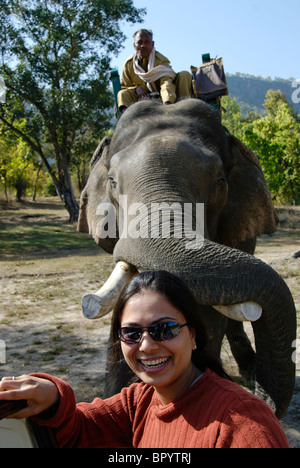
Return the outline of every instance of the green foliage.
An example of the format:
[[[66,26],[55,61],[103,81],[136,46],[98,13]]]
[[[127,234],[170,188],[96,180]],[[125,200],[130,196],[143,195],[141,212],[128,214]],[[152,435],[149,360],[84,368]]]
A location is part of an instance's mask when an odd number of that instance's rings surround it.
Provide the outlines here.
[[[281,203],[298,204],[300,201],[300,123],[299,118],[295,115],[284,94],[279,91],[271,90],[267,92],[264,106],[265,106],[267,113],[265,117],[249,115],[244,118],[240,118],[239,110],[236,101],[227,97],[227,102],[229,111],[223,119],[223,124],[233,133],[238,137],[256,153],[260,160],[268,186],[275,201]]]
[[[17,199],[20,201],[25,195],[27,189],[30,184],[30,177],[32,172],[33,166],[29,149],[21,140],[15,145],[12,146],[6,143],[2,140],[0,143],[0,184],[4,187],[6,195],[8,187],[15,189]]]
[[[0,187],[4,192],[8,200],[8,192],[12,190],[19,202],[27,195],[33,195],[34,190],[42,195],[45,194],[43,187],[46,183],[47,177],[40,164],[38,164],[34,155],[31,149],[21,138],[12,140],[6,139],[4,137],[0,138]]]
[[[226,113],[222,115],[222,121],[223,125],[227,128],[230,133],[237,135],[241,129],[241,112],[240,107],[236,99],[232,99],[228,96],[224,96],[222,99],[222,105],[226,111]]]

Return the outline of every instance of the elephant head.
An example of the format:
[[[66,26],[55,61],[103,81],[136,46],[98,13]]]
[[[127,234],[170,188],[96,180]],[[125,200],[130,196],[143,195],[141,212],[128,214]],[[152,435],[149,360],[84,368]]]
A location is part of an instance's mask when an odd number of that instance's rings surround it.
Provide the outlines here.
[[[185,280],[191,288],[202,307],[203,317],[208,329],[211,350],[219,354],[222,339],[231,320],[252,320],[256,348],[255,367],[256,393],[268,402],[279,417],[285,412],[293,393],[295,370],[292,360],[292,345],[296,332],[296,320],[294,303],[287,286],[272,268],[241,249],[253,253],[254,240],[257,235],[274,232],[277,221],[272,202],[258,159],[244,144],[224,129],[217,114],[201,101],[189,99],[170,106],[151,101],[140,102],[130,107],[119,120],[113,137],[104,139],[92,158],[90,175],[81,197],[79,230],[89,232],[100,246],[113,255],[117,265],[113,276],[99,293],[86,296],[84,306],[92,317],[99,316],[100,305],[111,311],[114,298],[125,282],[138,271],[160,269],[168,270]]]

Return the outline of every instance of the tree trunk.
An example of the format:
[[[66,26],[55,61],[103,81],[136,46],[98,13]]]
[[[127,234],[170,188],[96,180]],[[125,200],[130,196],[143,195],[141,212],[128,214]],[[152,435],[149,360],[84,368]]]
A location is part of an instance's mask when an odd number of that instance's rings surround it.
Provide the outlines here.
[[[54,143],[56,160],[57,163],[58,177],[54,173],[46,158],[42,158],[51,177],[56,189],[57,194],[60,198],[69,214],[69,222],[75,222],[78,220],[79,212],[79,206],[76,200],[74,193],[71,179],[69,163],[68,158],[65,154],[62,154],[60,147],[56,139],[55,140],[55,145]]]
[[[293,182],[291,180],[289,181],[292,195],[293,205],[294,206],[296,206],[297,202],[297,198],[295,189],[294,188]]]
[[[36,197],[37,186],[40,170],[41,172],[42,167],[40,166],[37,171],[34,185],[33,193],[32,197],[32,201],[35,201]]]
[[[58,193],[63,203],[69,214],[69,222],[75,222],[78,220],[79,210],[79,206],[76,200],[73,189],[69,168],[65,167],[63,173],[60,178],[60,185]]]
[[[69,214],[69,222],[75,222],[78,220],[79,210],[79,206],[76,200],[71,186],[71,190],[65,187],[64,188],[61,198],[63,202],[65,207],[67,210]]]

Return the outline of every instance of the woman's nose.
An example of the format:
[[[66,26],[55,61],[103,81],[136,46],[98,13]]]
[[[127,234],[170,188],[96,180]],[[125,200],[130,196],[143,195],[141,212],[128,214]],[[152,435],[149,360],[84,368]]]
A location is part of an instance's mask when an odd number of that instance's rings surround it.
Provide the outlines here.
[[[159,345],[159,343],[151,338],[151,337],[147,331],[144,331],[141,338],[139,345],[139,349],[142,350],[156,349]]]

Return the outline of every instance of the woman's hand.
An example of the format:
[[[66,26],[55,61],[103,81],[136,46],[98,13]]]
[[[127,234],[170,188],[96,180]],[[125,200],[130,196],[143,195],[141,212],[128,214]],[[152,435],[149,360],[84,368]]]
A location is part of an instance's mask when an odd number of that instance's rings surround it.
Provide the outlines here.
[[[15,378],[11,377],[4,377],[0,382],[0,400],[27,400],[27,407],[8,417],[11,418],[20,419],[34,416],[48,409],[58,401],[59,397],[59,393],[55,384],[49,380],[27,375],[23,375]]]

